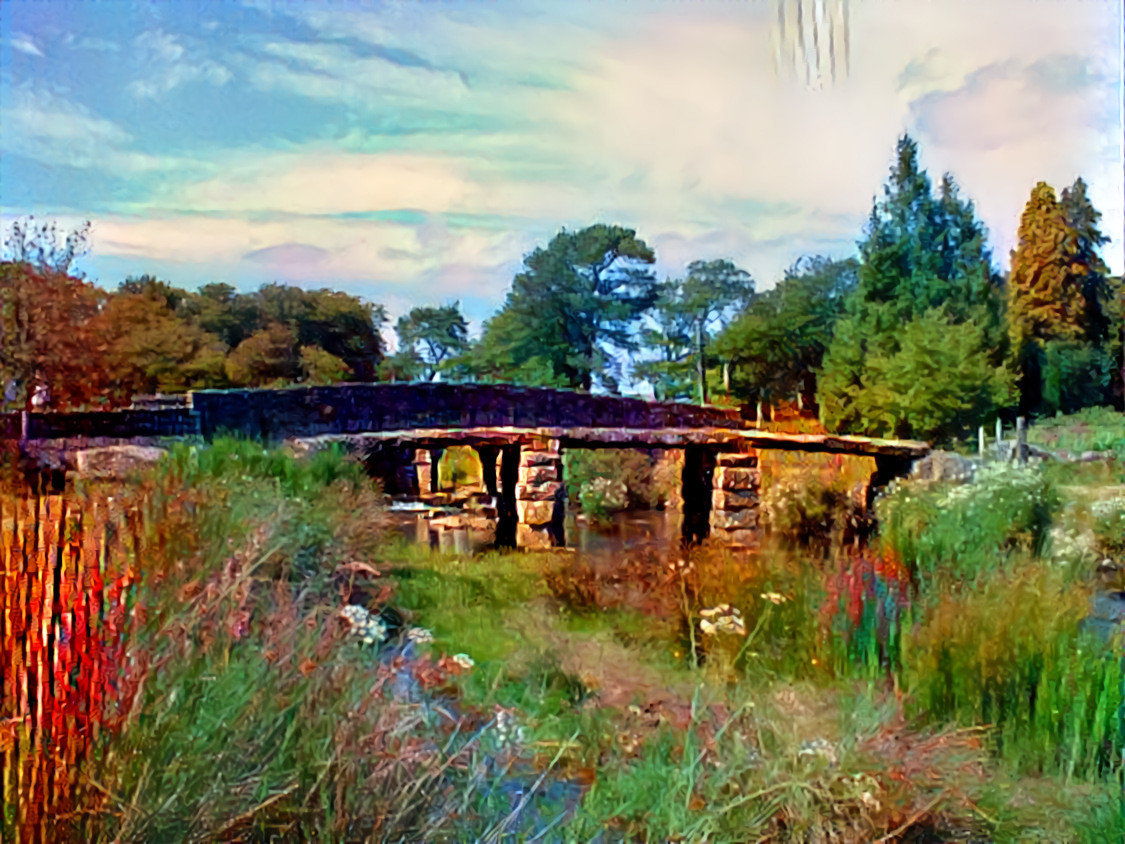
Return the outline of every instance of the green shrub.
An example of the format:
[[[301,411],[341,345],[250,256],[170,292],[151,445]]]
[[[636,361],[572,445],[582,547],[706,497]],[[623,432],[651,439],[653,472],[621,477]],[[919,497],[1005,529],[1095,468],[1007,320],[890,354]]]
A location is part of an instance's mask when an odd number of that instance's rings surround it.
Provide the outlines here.
[[[877,512],[882,536],[914,572],[922,586],[937,580],[968,579],[1003,565],[1016,550],[1036,555],[1042,553],[1059,500],[1057,492],[1044,473],[1032,466],[1023,467],[1007,464],[991,464],[982,468],[973,483],[947,487],[930,486],[922,482],[903,482],[877,502]]]
[[[601,518],[627,508],[652,509],[664,506],[678,494],[680,480],[678,472],[664,467],[654,453],[631,449],[576,450],[564,453],[564,475],[569,499],[578,503],[584,513],[593,518]]]
[[[1098,549],[1102,554],[1119,561],[1125,561],[1125,498],[1121,496],[1095,503],[1092,508],[1094,519],[1093,530]]]

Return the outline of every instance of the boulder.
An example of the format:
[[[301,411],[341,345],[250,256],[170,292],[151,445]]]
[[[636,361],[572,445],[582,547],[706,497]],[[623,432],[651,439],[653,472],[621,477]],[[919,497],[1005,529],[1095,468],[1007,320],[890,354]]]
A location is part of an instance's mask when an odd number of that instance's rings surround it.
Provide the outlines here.
[[[76,452],[75,459],[78,474],[83,477],[115,478],[120,479],[157,461],[167,453],[165,449],[150,446],[130,445],[119,445],[104,447],[83,449]]]
[[[952,452],[934,451],[914,463],[910,477],[917,480],[932,481],[971,481],[977,469],[978,461]]]

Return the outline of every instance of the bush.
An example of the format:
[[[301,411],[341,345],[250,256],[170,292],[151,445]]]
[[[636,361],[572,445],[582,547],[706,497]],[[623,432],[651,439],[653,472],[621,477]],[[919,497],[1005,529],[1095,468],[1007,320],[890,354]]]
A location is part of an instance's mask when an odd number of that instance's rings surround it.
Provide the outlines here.
[[[1125,497],[1119,496],[1108,500],[1096,502],[1091,508],[1094,519],[1093,532],[1098,549],[1102,554],[1115,560],[1125,562]]]
[[[652,509],[662,507],[677,498],[680,482],[680,471],[661,462],[657,456],[660,452],[651,453],[633,449],[605,449],[601,450],[572,450],[564,453],[564,475],[569,499],[578,503],[584,513],[593,518],[603,518],[612,513],[629,508]]]
[[[1053,486],[1039,468],[994,464],[981,469],[973,483],[944,488],[931,487],[922,482],[903,482],[878,500],[876,508],[882,537],[912,569],[922,585],[938,579],[969,579],[1002,565],[1016,549],[1036,556],[1043,551],[1053,515],[1058,507],[1058,496]]]

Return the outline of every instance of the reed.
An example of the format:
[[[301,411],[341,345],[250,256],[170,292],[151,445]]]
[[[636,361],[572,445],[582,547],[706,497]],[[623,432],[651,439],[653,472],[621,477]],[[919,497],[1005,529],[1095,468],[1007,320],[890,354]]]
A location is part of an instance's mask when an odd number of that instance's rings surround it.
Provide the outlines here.
[[[10,494],[0,497],[0,557],[3,567],[0,594],[0,755],[4,812],[0,824],[3,840],[54,841],[54,820],[73,812],[81,800],[77,769],[102,730],[115,729],[135,690],[131,667],[125,658],[144,614],[135,592],[145,520],[152,518],[152,501],[141,499],[127,504],[109,497],[93,498],[71,495],[18,497]]]

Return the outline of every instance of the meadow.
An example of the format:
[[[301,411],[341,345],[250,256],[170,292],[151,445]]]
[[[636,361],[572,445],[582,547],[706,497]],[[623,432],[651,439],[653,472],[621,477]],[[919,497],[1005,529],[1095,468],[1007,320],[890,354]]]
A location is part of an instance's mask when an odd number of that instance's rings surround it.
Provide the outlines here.
[[[3,695],[0,702],[4,840],[162,841],[1120,841],[1124,837],[1121,639],[1087,623],[1097,562],[1122,556],[1119,526],[1125,503],[1099,492],[1125,483],[1120,463],[985,468],[971,485],[903,481],[877,502],[879,533],[863,539],[847,529],[849,490],[863,468],[844,462],[765,464],[765,498],[776,527],[758,554],[735,556],[721,548],[641,550],[609,559],[570,552],[445,554],[393,537],[381,495],[359,465],[332,450],[302,459],[252,442],[223,439],[208,447],[181,445],[153,470],[129,485],[78,484],[63,497],[3,501]]]

